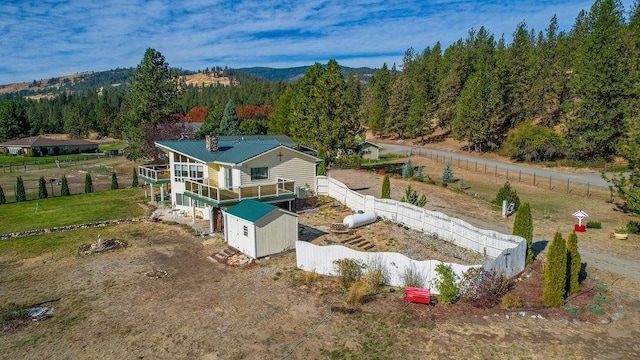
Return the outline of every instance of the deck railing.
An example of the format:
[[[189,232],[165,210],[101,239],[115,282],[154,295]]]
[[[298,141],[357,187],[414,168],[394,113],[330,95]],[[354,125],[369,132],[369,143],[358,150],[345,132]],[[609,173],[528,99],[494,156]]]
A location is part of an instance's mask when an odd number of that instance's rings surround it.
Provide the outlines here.
[[[185,180],[185,191],[201,197],[207,198],[220,203],[240,201],[246,199],[259,199],[269,197],[277,197],[294,194],[295,188],[295,181],[279,178],[275,183],[271,183],[237,186],[226,188],[221,188],[205,184],[191,180]]]
[[[170,180],[170,170],[169,165],[161,164],[163,165],[142,165],[138,166],[138,176],[150,179],[156,181]]]

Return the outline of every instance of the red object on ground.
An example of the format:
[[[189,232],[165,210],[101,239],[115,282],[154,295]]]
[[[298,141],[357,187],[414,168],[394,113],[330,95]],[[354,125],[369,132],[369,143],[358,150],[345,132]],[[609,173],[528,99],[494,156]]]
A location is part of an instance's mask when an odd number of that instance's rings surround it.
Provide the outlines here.
[[[577,232],[585,232],[586,230],[586,225],[581,225],[575,224],[574,226],[574,230]]]
[[[409,287],[405,287],[405,301],[409,302],[429,304],[430,302],[430,289],[423,288]]]

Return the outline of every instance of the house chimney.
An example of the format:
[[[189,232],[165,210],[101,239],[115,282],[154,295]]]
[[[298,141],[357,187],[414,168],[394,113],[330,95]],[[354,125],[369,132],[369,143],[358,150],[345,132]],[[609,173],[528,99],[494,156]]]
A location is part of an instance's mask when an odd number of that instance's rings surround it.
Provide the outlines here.
[[[212,134],[207,134],[205,137],[205,145],[207,150],[211,152],[217,152],[218,150],[218,138],[216,135]]]

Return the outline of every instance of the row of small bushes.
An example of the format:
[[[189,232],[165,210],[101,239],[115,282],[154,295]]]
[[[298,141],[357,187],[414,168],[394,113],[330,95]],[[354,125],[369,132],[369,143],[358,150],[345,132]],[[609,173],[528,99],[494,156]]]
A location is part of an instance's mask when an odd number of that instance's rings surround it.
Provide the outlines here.
[[[629,221],[626,226],[627,227],[622,228],[628,232],[628,233],[633,234],[640,234],[640,222],[634,221]],[[592,229],[601,229],[602,227],[601,223],[596,221],[591,221],[587,222],[586,227]]]

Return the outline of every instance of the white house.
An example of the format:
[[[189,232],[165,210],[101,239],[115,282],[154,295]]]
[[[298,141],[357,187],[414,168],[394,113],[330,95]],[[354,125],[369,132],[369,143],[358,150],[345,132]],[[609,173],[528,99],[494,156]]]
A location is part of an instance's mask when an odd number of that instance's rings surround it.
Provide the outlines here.
[[[298,237],[298,220],[297,215],[276,206],[254,200],[243,200],[236,205],[223,212],[224,216],[224,229],[225,239],[229,246],[239,250],[248,256],[255,259],[283,252],[294,248]]]

